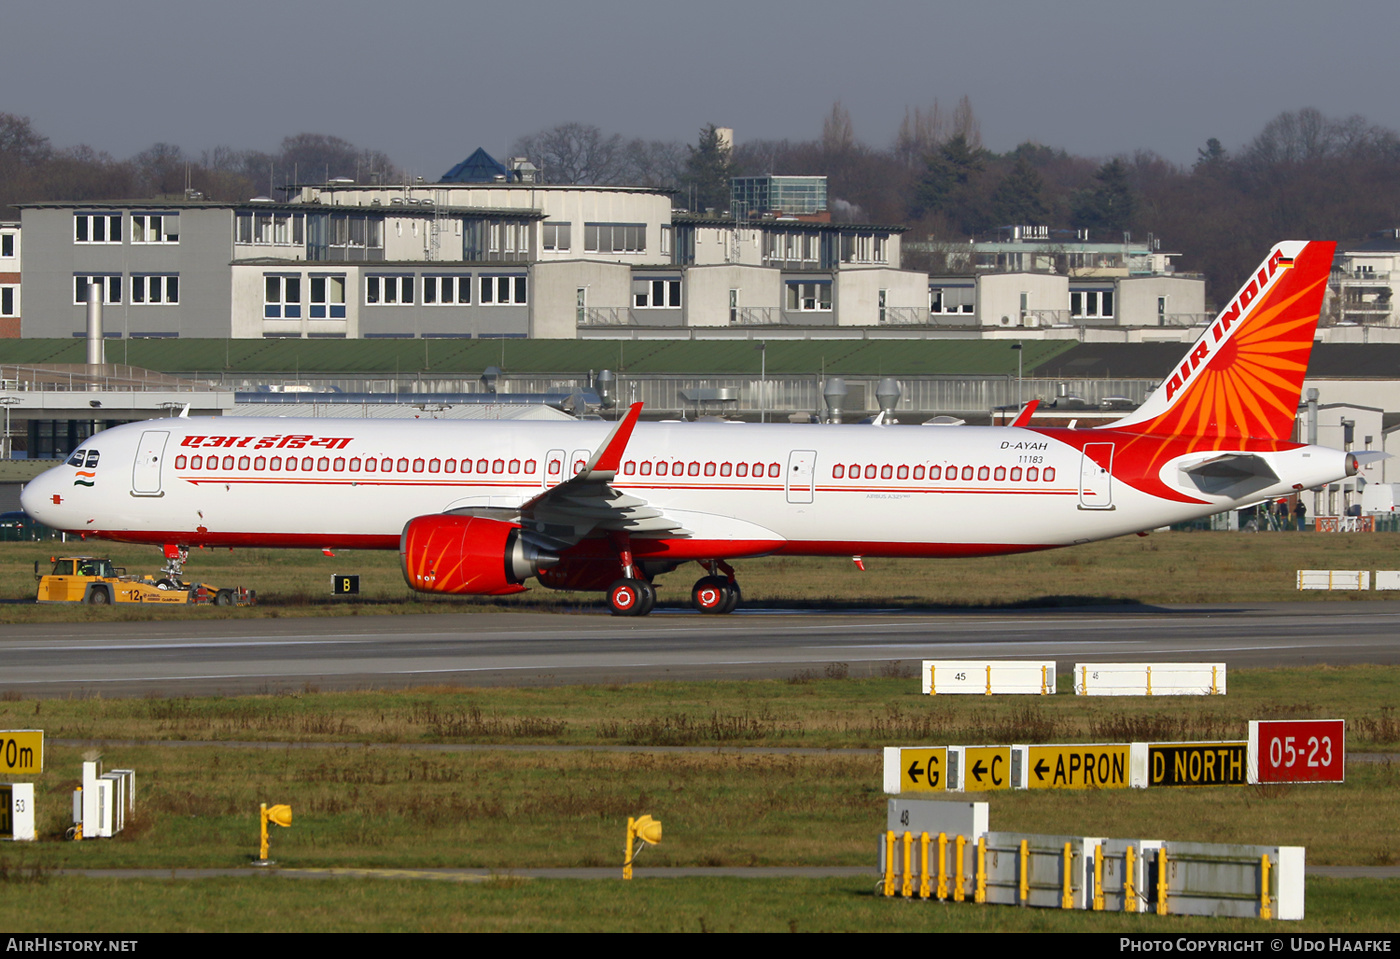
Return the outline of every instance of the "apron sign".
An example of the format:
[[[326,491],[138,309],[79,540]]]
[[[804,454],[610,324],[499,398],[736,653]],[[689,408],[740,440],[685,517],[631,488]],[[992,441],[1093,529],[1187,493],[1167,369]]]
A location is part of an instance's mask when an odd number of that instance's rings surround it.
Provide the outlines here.
[[[1026,789],[1085,789],[1104,788],[1129,789],[1129,744],[1091,744],[1017,747],[1026,750]]]

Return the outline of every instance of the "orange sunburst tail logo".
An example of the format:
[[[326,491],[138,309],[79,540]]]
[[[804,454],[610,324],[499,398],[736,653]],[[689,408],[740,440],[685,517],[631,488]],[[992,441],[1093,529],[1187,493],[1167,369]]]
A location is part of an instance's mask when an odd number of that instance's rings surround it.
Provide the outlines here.
[[[1336,244],[1329,242],[1287,241],[1275,247],[1147,401],[1138,410],[1108,428],[1121,431],[1162,436],[1184,436],[1221,439],[1287,439],[1291,434]]]

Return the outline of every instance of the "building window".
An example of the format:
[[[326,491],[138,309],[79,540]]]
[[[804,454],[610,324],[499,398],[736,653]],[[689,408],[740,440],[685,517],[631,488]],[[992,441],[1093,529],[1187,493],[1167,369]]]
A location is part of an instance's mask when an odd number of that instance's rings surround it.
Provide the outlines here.
[[[74,242],[84,244],[118,244],[122,243],[121,214],[76,214],[74,220]]]
[[[103,293],[102,302],[106,305],[120,304],[122,300],[122,278],[120,274],[106,274],[102,275],[75,275],[74,282],[74,305],[84,305],[87,301],[87,288],[90,283],[101,286]]]
[[[479,302],[483,305],[523,305],[527,303],[527,277],[523,275],[509,276],[497,276],[483,275],[480,279],[480,297]]]
[[[646,224],[591,223],[585,223],[585,251],[607,253],[639,253],[646,251]]]
[[[0,258],[14,258],[16,255],[16,234],[13,232],[0,233]]]
[[[571,250],[571,222],[544,222],[541,229],[543,251],[564,252]]]
[[[832,310],[831,282],[802,283],[793,282],[787,284],[787,311],[792,312],[828,312]]]
[[[163,214],[131,214],[131,243],[136,244],[179,244],[179,221],[177,215]]]
[[[1102,318],[1112,318],[1114,314],[1114,295],[1111,289],[1105,290],[1085,290],[1071,291],[1070,296],[1071,315],[1075,317]]]
[[[237,214],[235,242],[243,244],[268,245],[302,245],[305,240],[304,231],[305,215],[300,213],[249,212]]]
[[[16,285],[2,285],[0,289],[0,317],[13,317],[19,315],[19,295],[20,287]]]
[[[446,306],[471,304],[471,275],[424,275],[423,280],[423,304],[428,305],[441,305]]]
[[[816,263],[820,255],[820,239],[818,234],[802,232],[779,232],[764,233],[763,244],[765,261],[806,262]]]
[[[299,319],[301,315],[301,277],[297,275],[285,275],[265,274],[265,298],[264,317],[268,319]]]
[[[366,278],[366,297],[365,301],[367,305],[412,305],[414,301],[414,277],[410,275],[371,275]]]
[[[346,315],[345,295],[346,281],[345,275],[314,275],[310,276],[310,319],[344,319]]]
[[[677,308],[681,306],[681,281],[677,279],[633,279],[633,290],[634,306],[638,308]]]
[[[930,287],[930,312],[934,314],[970,314],[974,313],[975,295],[974,287],[967,286],[963,287]]]
[[[179,274],[167,275],[142,275],[138,274],[131,277],[131,304],[174,305],[179,304]]]

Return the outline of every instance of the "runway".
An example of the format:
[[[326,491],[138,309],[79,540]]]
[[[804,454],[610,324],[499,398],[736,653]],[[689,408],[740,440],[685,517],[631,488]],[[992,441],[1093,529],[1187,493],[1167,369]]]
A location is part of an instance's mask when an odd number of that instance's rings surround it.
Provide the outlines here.
[[[722,618],[664,609],[644,619],[615,618],[604,613],[479,612],[393,616],[257,619],[202,619],[198,610],[182,611],[167,621],[20,625],[4,627],[0,645],[0,694],[20,697],[227,694],[314,689],[397,688],[422,685],[542,685],[734,678],[783,678],[845,669],[850,676],[913,675],[923,658],[1055,659],[1061,672],[1080,662],[1147,661],[1224,661],[1230,668],[1400,662],[1400,604],[1375,601],[991,611],[936,611],[802,612],[750,609]]]

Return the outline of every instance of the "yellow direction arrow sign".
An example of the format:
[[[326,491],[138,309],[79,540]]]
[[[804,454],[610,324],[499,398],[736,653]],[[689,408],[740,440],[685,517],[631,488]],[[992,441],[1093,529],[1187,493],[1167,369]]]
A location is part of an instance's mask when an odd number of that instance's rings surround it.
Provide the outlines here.
[[[43,771],[43,730],[0,730],[0,773],[7,775],[37,775]]]
[[[1051,745],[1026,747],[1027,755],[1026,784],[1029,789],[1081,789],[1100,788],[1129,789],[1129,744],[1091,744],[1087,745]]]
[[[962,787],[964,791],[985,791],[1010,789],[1011,746],[968,746],[964,747],[962,777]]]
[[[900,792],[945,792],[946,747],[935,748],[900,748]]]

